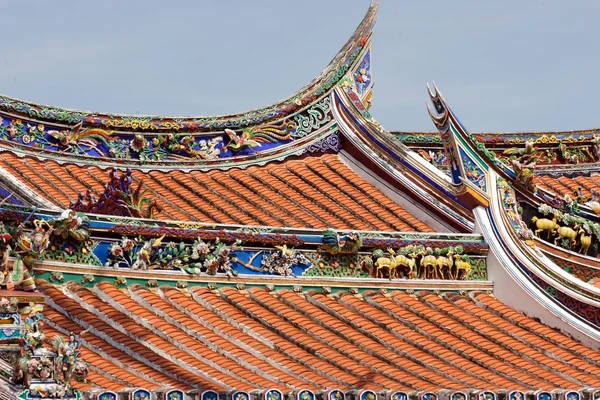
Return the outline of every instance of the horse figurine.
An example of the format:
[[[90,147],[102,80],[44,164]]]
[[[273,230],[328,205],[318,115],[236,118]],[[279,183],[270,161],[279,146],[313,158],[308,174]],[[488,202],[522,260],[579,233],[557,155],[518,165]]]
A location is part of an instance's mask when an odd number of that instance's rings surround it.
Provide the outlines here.
[[[578,251],[584,255],[587,255],[587,253],[592,242],[592,235],[586,235],[586,232],[587,233],[585,229],[582,228],[579,230],[581,249]]]
[[[396,255],[394,258],[396,266],[394,269],[394,275],[396,275],[396,271],[399,266],[407,267],[408,271],[407,276],[412,279],[414,276],[414,272],[416,265],[416,258],[419,253],[413,252],[406,255]]]
[[[383,278],[383,270],[386,269],[388,270],[388,274],[390,281],[395,273],[396,263],[394,256],[395,252],[389,247],[388,251],[392,256],[392,258],[384,257],[378,257],[374,264],[375,266],[375,276],[376,278],[380,277]]]
[[[571,247],[575,246],[577,242],[578,226],[576,225],[573,229],[569,227],[556,225],[556,228],[551,232],[558,235],[557,236],[554,241],[555,246],[559,240],[564,238],[570,240]]]
[[[424,256],[421,260],[420,264],[424,278],[427,278],[432,276],[435,275],[437,276],[437,258],[433,255],[429,254],[429,255]]]
[[[456,273],[454,277],[451,276],[452,279],[457,280],[459,279],[459,273],[460,271],[464,271],[463,280],[467,280],[466,279],[469,273],[471,266],[468,262],[462,261],[461,258],[460,254],[458,254],[454,255],[456,269]]]
[[[535,224],[538,229],[534,230],[534,234],[539,237],[539,233],[544,232],[542,231],[547,231],[547,239],[549,239],[551,233],[557,226],[557,215],[555,214],[552,220],[545,218],[541,218],[541,219],[535,216],[530,220]]]
[[[439,273],[439,278],[444,279],[443,268],[443,267],[447,267],[448,274],[451,278],[451,269],[454,264],[453,255],[453,251],[449,250],[447,254],[447,256],[439,256],[437,259],[436,263],[437,265],[437,269],[435,275],[437,279],[438,277],[438,271]]]

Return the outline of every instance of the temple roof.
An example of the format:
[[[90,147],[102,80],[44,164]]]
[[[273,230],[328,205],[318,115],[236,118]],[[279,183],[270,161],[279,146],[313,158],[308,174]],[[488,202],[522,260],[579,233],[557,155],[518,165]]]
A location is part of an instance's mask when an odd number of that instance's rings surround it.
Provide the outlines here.
[[[600,176],[594,175],[588,177],[584,176],[580,176],[573,178],[562,176],[558,177],[544,176],[538,176],[535,181],[538,186],[539,187],[544,189],[551,193],[559,195],[563,195],[567,194],[572,197],[573,197],[580,187],[584,196],[591,199],[593,190],[600,194]]]
[[[71,124],[82,123],[86,126],[123,131],[176,132],[197,132],[242,128],[283,118],[310,104],[337,84],[356,61],[362,50],[369,42],[376,19],[379,4],[377,0],[372,0],[365,16],[352,35],[323,71],[308,84],[286,99],[264,107],[236,114],[212,116],[162,116],[140,115],[112,114],[55,107],[25,101],[5,96],[0,96],[0,111],[37,120],[62,124]]]
[[[266,389],[276,388],[285,393],[300,388],[316,391],[336,388],[344,391],[358,388],[379,391],[384,389],[413,391],[521,390],[579,389],[600,386],[600,354],[560,333],[517,312],[488,294],[475,292],[468,296],[424,292],[413,295],[402,292],[331,295],[309,292],[223,289],[213,290],[196,287],[188,292],[165,286],[157,291],[134,285],[124,290],[102,281],[91,290],[73,282],[61,289],[38,279],[38,287],[48,297],[49,309],[44,312],[50,330],[62,333],[91,330],[83,336],[85,349],[82,357],[94,367],[88,379],[89,385],[115,390],[131,387],[153,388],[171,386],[185,390],[197,386],[218,391]]]
[[[134,184],[141,182],[148,193],[164,210],[157,216],[161,219],[237,225],[324,229],[330,227],[339,229],[377,231],[420,231],[431,232],[432,230],[355,173],[335,154],[325,154],[243,169],[215,170],[208,172],[156,171],[145,173],[135,169],[132,174]],[[77,201],[79,194],[90,190],[97,199],[101,197],[109,180],[107,171],[94,166],[60,165],[53,161],[42,161],[27,157],[20,158],[10,153],[3,153],[0,166],[36,192],[42,195],[52,204],[63,209]]]

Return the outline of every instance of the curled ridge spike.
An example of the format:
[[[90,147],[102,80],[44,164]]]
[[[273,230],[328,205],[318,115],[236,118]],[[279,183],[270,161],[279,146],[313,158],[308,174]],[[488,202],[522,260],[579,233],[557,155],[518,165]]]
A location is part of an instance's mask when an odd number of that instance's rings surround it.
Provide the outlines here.
[[[435,107],[436,114],[434,114],[431,109],[429,103],[426,104],[428,113],[433,121],[437,128],[441,130],[445,130],[445,126],[448,120],[448,109],[439,90],[433,81],[433,91],[431,86],[427,83],[427,89],[431,104]]]

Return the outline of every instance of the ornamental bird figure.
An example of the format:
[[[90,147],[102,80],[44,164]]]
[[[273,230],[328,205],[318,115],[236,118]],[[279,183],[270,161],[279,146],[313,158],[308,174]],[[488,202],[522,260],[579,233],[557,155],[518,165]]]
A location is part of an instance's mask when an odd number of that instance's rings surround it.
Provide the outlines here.
[[[534,146],[534,142],[531,138],[525,142],[525,148],[512,148],[506,149],[503,153],[503,155],[508,156],[516,156],[519,161],[523,164],[527,163],[531,161],[536,161],[540,157],[536,153],[536,149]]]
[[[222,149],[222,153],[230,150],[235,153],[237,153],[247,148],[251,149],[255,147],[260,147],[262,143],[273,143],[290,140],[297,126],[293,122],[285,121],[280,124],[276,124],[266,125],[244,129],[240,135],[230,129],[225,128],[225,134],[229,137],[229,141]]]
[[[82,122],[80,122],[68,130],[59,131],[57,130],[48,130],[47,133],[55,139],[59,141],[60,145],[66,147],[65,150],[75,147],[82,151],[81,145],[85,145],[95,149],[98,151],[98,140],[108,145],[108,141],[114,140],[111,136],[113,132],[112,131],[108,132],[102,129],[96,128],[81,130],[82,126]]]

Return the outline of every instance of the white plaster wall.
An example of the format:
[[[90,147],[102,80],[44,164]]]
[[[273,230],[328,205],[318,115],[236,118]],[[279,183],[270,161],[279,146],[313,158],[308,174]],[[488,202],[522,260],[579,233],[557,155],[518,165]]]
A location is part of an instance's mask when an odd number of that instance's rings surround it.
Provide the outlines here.
[[[600,343],[586,335],[549,310],[537,300],[528,293],[508,272],[499,260],[493,250],[488,253],[487,263],[488,279],[494,283],[494,288],[493,293],[497,299],[514,309],[530,317],[539,319],[542,323],[547,325],[552,328],[557,328],[563,333],[573,338],[594,349],[600,350]],[[477,221],[475,231],[483,231]],[[486,232],[482,232],[485,236],[489,236]],[[488,242],[490,237],[485,237]]]

